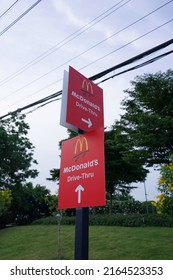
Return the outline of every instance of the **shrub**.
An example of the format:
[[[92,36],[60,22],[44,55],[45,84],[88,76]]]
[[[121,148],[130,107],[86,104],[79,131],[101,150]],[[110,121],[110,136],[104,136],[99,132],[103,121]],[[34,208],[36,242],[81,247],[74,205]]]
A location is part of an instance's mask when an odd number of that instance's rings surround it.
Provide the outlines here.
[[[115,215],[104,215],[98,214],[96,215],[90,215],[89,219],[89,223],[92,227],[92,225],[103,226],[118,226],[133,227],[154,226],[173,227],[173,217],[166,215],[148,214],[139,214],[123,215],[119,214]],[[37,220],[36,220],[31,224],[36,225],[42,225],[40,224],[47,225],[54,225],[58,224],[58,217],[54,216],[50,217],[44,218]],[[63,216],[61,220],[61,224],[64,225],[74,225],[75,223],[75,216],[71,217]]]
[[[59,218],[55,216],[51,216],[51,217],[42,218],[34,221],[33,220],[32,225],[54,225],[58,224],[58,220]],[[66,216],[61,219],[61,224],[66,225],[74,225],[75,223],[75,217],[70,217]]]

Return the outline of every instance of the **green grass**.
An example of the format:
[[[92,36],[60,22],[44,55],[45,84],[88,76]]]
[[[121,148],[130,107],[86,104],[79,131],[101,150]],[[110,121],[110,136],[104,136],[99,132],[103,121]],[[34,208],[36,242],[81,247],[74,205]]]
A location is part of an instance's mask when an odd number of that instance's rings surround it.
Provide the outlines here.
[[[157,227],[130,227],[122,227],[90,226],[89,258],[95,260],[103,260],[101,259],[110,260],[153,260],[173,260],[173,228]],[[53,260],[58,258],[58,227],[55,225],[43,225],[35,226],[30,226],[16,227],[0,230],[0,260]],[[73,259],[74,253],[74,233],[75,229],[74,226],[61,226],[61,259]]]

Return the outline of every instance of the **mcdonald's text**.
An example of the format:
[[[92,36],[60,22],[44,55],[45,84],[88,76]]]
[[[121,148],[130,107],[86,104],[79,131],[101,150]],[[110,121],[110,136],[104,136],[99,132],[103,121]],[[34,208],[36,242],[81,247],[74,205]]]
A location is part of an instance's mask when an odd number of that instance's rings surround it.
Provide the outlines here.
[[[99,111],[100,111],[100,106],[99,106],[88,100],[82,96],[78,94],[74,91],[72,91],[71,95],[78,99],[84,103],[90,106]]]
[[[97,159],[83,163],[75,165],[70,166],[68,167],[64,167],[63,172],[64,173],[72,172],[78,170],[85,169],[90,167],[97,166],[99,163],[98,159]]]

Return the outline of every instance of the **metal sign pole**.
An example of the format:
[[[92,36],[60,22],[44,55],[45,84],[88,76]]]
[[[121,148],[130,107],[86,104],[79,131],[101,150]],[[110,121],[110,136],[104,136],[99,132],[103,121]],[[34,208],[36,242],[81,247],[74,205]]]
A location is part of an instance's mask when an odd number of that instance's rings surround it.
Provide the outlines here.
[[[76,215],[75,234],[75,254],[74,259],[77,260],[88,260],[88,255],[89,231],[89,208],[87,207],[85,208],[77,208],[76,211]]]
[[[75,252],[74,259],[77,260],[88,260],[88,255],[89,231],[89,208],[87,207],[83,208],[76,208],[76,213],[75,232]],[[78,134],[84,134],[84,131],[80,129],[78,129]]]

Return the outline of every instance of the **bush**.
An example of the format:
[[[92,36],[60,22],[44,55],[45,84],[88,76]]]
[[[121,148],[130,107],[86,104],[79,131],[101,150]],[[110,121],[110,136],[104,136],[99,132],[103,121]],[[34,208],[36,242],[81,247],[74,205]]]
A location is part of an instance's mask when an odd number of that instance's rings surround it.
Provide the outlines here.
[[[115,215],[99,215],[95,217],[91,217],[90,220],[90,225],[95,225],[112,226],[118,226],[135,227],[144,226],[144,221],[143,216],[138,214],[139,215],[132,214],[134,215],[124,215],[119,214]]]
[[[34,221],[33,220],[32,225],[54,225],[58,224],[58,220],[59,218],[55,216],[51,216],[51,217],[42,218]],[[66,216],[61,219],[61,224],[66,225],[74,225],[75,223],[75,217],[68,217]]]
[[[123,215],[119,214],[115,215],[102,215],[99,214],[95,215],[90,215],[89,220],[89,225],[114,226],[136,227],[149,226],[171,227],[173,227],[173,217],[167,215],[147,214],[141,215],[143,214]],[[58,217],[54,216],[50,217],[44,218],[37,220],[36,220],[31,224],[36,225],[54,225],[58,224]],[[74,225],[75,223],[75,216],[71,217],[63,216],[61,220],[61,224],[64,225]]]

